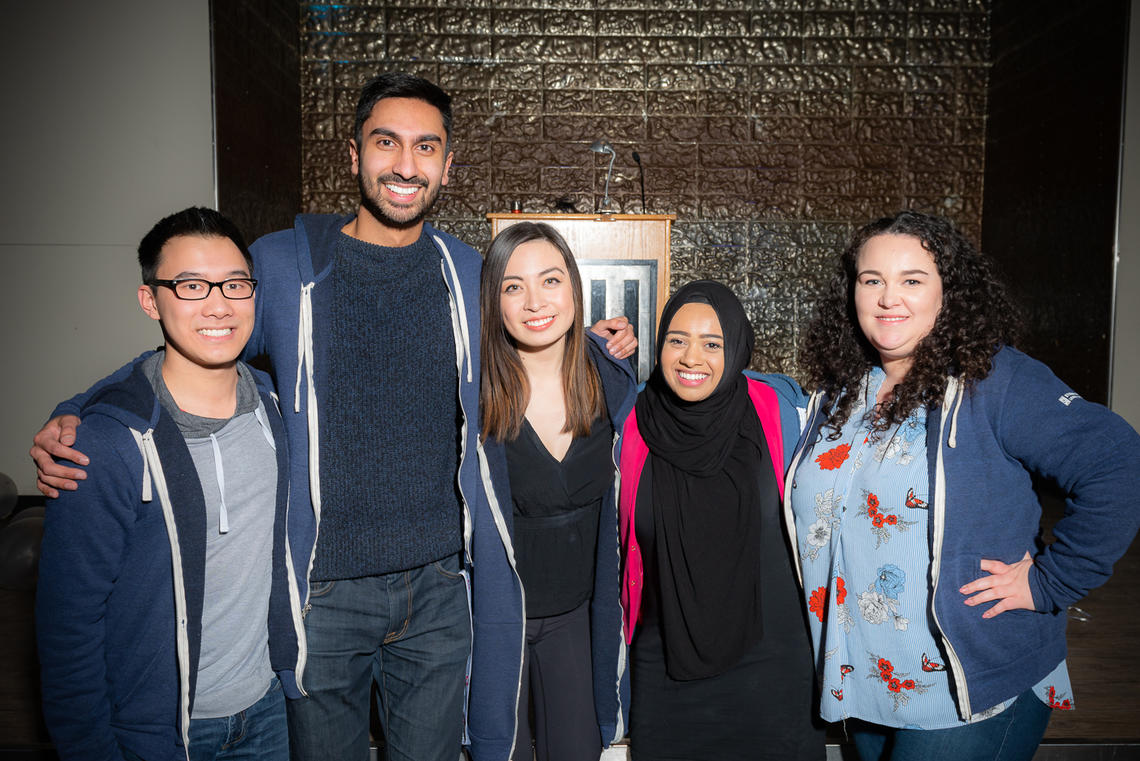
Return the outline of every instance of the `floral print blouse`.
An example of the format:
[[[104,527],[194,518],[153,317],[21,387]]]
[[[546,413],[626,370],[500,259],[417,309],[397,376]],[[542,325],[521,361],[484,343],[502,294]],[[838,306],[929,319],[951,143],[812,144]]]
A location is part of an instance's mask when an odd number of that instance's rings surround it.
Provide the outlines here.
[[[944,729],[962,725],[935,638],[929,627],[928,481],[925,410],[918,410],[896,428],[873,436],[866,415],[886,375],[876,367],[865,377],[858,401],[837,440],[820,439],[801,459],[792,486],[792,501],[816,664],[821,677],[821,716],[829,722],[853,717],[892,728]],[[1074,707],[1068,674],[1064,660],[1033,690],[1047,705],[1065,710]],[[972,716],[971,723],[996,714],[1012,703],[1012,699]]]

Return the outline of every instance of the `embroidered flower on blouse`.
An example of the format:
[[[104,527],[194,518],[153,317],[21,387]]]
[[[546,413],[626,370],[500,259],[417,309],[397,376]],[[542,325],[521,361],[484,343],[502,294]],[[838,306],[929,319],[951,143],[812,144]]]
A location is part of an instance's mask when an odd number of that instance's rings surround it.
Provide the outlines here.
[[[824,621],[824,617],[826,602],[826,587],[822,586],[812,591],[809,600],[809,610],[815,614],[820,622]]]
[[[1054,685],[1049,685],[1047,692],[1048,704],[1051,708],[1062,710],[1073,710],[1073,704],[1071,698],[1058,699],[1058,694]]]
[[[850,444],[841,444],[819,455],[815,460],[823,470],[834,470],[838,468],[848,459],[851,446]]]
[[[884,684],[893,702],[893,710],[897,711],[899,707],[907,705],[911,697],[910,693],[925,694],[934,683],[925,684],[909,678],[909,673],[897,672],[891,661],[868,652],[872,665],[871,673],[867,673],[867,678],[874,680],[878,683]]]
[[[885,597],[897,600],[904,589],[906,578],[905,571],[892,564],[888,564],[879,568],[876,573],[877,578],[874,584],[874,589]]]
[[[911,526],[916,525],[918,521],[907,521],[892,513],[885,513],[879,510],[880,501],[878,496],[870,492],[864,491],[864,505],[856,512],[859,516],[869,519],[872,533],[876,536],[875,550],[879,548],[883,543],[889,542],[890,536],[890,527],[894,527],[898,531],[907,531]]]

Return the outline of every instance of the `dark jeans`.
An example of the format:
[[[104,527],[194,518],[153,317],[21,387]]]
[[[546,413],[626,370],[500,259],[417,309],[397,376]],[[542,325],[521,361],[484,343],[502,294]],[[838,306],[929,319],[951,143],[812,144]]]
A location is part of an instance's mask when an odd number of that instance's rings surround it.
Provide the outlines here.
[[[526,620],[526,646],[518,708],[518,728],[513,756],[514,761],[531,761],[537,754],[537,761],[597,761],[601,753],[601,741],[593,697],[589,600],[572,611],[558,615]],[[534,710],[534,750],[528,710],[532,701]]]
[[[854,743],[862,761],[926,761],[930,759],[952,759],[956,761],[1029,761],[1035,753],[1051,717],[1052,710],[1029,690],[1018,697],[1014,703],[997,715],[976,723],[942,730],[894,729],[857,721],[851,725]]]
[[[227,717],[190,720],[189,761],[286,761],[289,757],[289,740],[284,696],[278,679],[274,677],[266,694],[249,708]],[[123,757],[128,761],[145,761],[139,755],[122,748]]]
[[[293,759],[303,761],[366,761],[369,757],[369,715],[371,687],[376,684],[389,761],[455,761],[459,757],[463,728],[463,706],[467,665],[471,644],[471,627],[465,578],[460,574],[458,556],[406,571],[357,579],[312,583],[305,627],[309,653],[301,682],[308,698],[287,701]]]
[[[252,706],[228,717],[191,719],[189,761],[286,761],[289,757],[289,742],[285,703],[280,683],[275,676],[266,694]]]

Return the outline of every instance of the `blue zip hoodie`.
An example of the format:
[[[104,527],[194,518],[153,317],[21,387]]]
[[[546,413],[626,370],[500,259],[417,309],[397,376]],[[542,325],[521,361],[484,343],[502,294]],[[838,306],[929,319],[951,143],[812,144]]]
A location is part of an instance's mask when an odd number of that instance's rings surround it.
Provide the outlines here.
[[[1134,496],[1140,492],[1140,437],[1124,420],[1101,405],[1084,401],[1041,363],[1006,346],[995,354],[989,375],[967,390],[954,378],[949,379],[943,404],[927,410],[927,452],[928,456],[933,632],[945,651],[953,679],[958,710],[963,719],[1021,694],[1045,677],[1065,656],[1066,608],[1109,579],[1114,562],[1127,550],[1140,524]],[[989,575],[981,570],[980,560],[991,559],[1013,564],[1028,551],[1034,557],[1028,580],[1036,610],[1010,610],[988,620],[981,615],[991,604],[968,607],[958,587]],[[1041,548],[1038,541],[1042,511],[1031,482],[1032,472],[1056,482],[1067,495],[1065,515],[1053,528],[1057,542]],[[818,441],[830,402],[817,391],[809,407],[809,420],[792,465],[792,472]],[[786,483],[785,512],[794,551],[798,552],[788,479]]]
[[[122,759],[121,747],[153,761],[185,759],[200,649],[206,550],[206,507],[196,468],[177,424],[160,404],[140,365],[135,365],[125,376],[98,389],[77,411],[83,420],[76,445],[89,456],[92,464],[82,488],[51,501],[46,514],[36,604],[36,628],[42,675],[44,715],[61,758]],[[278,476],[271,593],[268,624],[270,659],[287,695],[299,696],[293,676],[304,635],[299,626],[300,600],[291,580],[291,555],[285,528],[288,505],[288,450],[283,426],[267,375],[252,370],[276,445]]]
[[[620,483],[617,465],[620,455],[620,433],[624,420],[634,406],[637,388],[632,369],[627,361],[614,359],[605,348],[605,340],[587,330],[587,350],[600,378],[608,413],[615,432],[612,456],[615,480],[601,507],[595,566],[594,587],[590,605],[592,673],[595,712],[604,748],[622,739],[628,726],[629,676],[619,595],[620,567],[620,544],[618,528],[617,495]],[[484,445],[494,476],[495,496],[508,527],[513,536],[513,502],[510,494],[505,444],[489,438]]]
[[[441,275],[449,290],[458,377],[458,394],[463,422],[458,482],[464,506],[465,571],[469,578],[473,637],[467,707],[466,742],[475,761],[505,761],[512,750],[524,631],[521,584],[514,569],[509,529],[496,500],[490,499],[492,474],[478,438],[479,332],[479,285],[482,257],[468,245],[425,224],[423,228],[439,252]],[[282,415],[290,446],[289,470],[292,508],[288,517],[288,531],[295,558],[293,583],[304,606],[308,603],[309,577],[316,547],[320,518],[319,420],[316,399],[328,376],[327,347],[317,322],[331,313],[331,303],[338,295],[322,286],[333,268],[336,238],[353,216],[297,215],[293,228],[263,236],[250,247],[258,284],[255,326],[243,356],[247,358],[268,354],[282,403]],[[88,394],[130,372],[130,365],[57,408],[53,415],[74,414]],[[304,692],[304,667],[307,655],[302,641],[295,681]]]

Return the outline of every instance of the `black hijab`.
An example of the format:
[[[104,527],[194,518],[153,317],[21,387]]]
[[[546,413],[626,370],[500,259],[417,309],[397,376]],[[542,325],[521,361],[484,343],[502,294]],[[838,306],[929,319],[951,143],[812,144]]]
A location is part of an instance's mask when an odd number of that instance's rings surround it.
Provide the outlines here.
[[[638,427],[648,447],[648,480],[643,476],[641,487],[650,486],[654,527],[657,587],[659,592],[661,629],[668,673],[675,679],[696,679],[720,674],[735,664],[762,636],[760,598],[760,562],[756,554],[760,544],[760,499],[779,499],[763,433],[741,372],[749,363],[755,337],[741,303],[727,287],[714,281],[696,281],[680,288],[663,309],[656,347],[658,363],[636,405]],[[682,305],[704,302],[717,313],[723,338],[723,373],[713,392],[703,400],[688,403],[675,395],[666,380],[660,357],[670,325]]]

